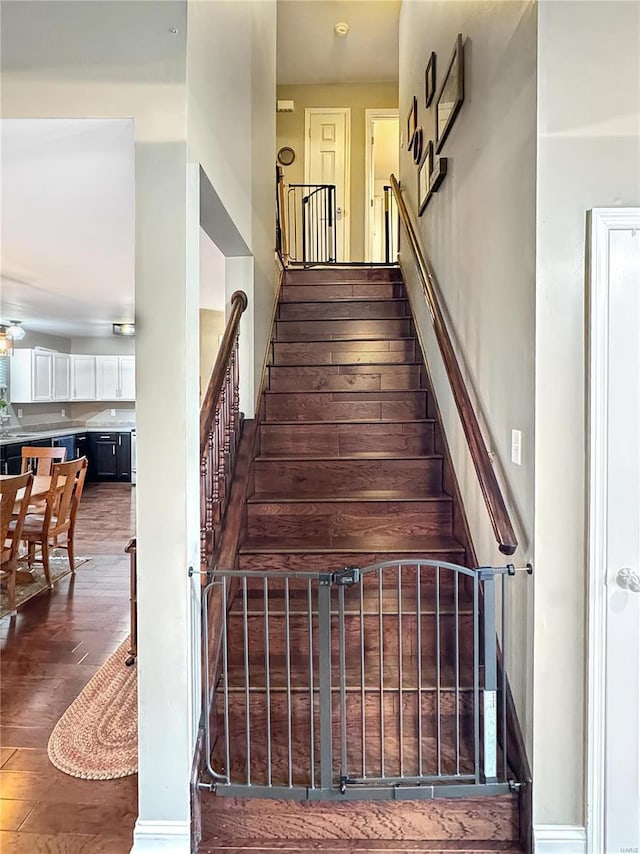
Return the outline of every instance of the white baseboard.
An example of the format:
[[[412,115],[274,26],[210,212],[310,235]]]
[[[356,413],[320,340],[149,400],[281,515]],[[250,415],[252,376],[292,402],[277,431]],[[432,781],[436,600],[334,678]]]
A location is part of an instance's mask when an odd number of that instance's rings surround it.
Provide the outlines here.
[[[189,821],[146,821],[138,819],[134,828],[132,854],[167,854],[190,854],[191,848],[191,829]]]
[[[586,847],[586,833],[584,827],[568,825],[535,825],[534,830],[534,854],[587,854]]]

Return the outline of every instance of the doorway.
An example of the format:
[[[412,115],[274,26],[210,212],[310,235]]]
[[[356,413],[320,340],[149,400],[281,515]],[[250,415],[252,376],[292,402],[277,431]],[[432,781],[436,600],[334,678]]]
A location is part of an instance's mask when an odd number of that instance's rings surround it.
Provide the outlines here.
[[[366,180],[365,189],[365,243],[366,261],[370,263],[393,262],[397,261],[398,241],[397,213],[392,200],[389,177],[391,173],[397,174],[399,166],[399,115],[396,109],[367,110],[365,121]]]
[[[350,108],[305,108],[305,184],[328,185],[335,185],[337,262],[350,262],[350,136],[351,114]]]
[[[640,672],[638,665],[640,649],[640,451],[637,443],[640,430],[640,303],[640,208],[593,209],[590,216],[589,325],[589,354],[590,444],[588,690],[587,849],[607,853],[640,850]]]

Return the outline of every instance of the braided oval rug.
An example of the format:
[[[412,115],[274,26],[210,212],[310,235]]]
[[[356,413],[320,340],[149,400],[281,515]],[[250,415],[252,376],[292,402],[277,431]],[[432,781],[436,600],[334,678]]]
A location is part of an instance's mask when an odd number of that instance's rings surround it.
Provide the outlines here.
[[[124,662],[128,657],[128,637],[96,673],[56,724],[48,742],[48,754],[51,761],[58,769],[74,777],[97,780],[115,779],[137,773],[137,689],[136,666],[127,667]]]

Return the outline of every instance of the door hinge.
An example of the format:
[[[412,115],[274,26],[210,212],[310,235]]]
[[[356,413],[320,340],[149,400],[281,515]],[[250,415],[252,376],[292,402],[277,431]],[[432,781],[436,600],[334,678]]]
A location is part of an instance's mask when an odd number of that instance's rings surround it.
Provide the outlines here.
[[[359,582],[361,578],[360,568],[355,567],[346,567],[343,569],[332,573],[331,579],[332,583],[341,586],[351,586]]]

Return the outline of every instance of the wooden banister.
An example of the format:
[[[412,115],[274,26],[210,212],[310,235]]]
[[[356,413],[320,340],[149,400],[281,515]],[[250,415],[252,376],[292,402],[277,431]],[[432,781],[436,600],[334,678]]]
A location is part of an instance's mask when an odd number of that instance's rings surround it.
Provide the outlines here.
[[[439,302],[437,280],[432,267],[419,242],[398,182],[395,176],[390,175],[391,185],[398,207],[401,222],[417,266],[431,316],[436,337],[484,499],[500,553],[511,555],[515,552],[518,544],[503,494],[495,474],[483,436],[450,337]]]
[[[227,504],[241,424],[239,405],[239,359],[238,352],[240,319],[248,304],[247,295],[242,291],[236,291],[231,298],[231,309],[213,369],[200,410],[201,506],[201,563],[204,568],[209,566],[218,543],[220,528]]]

